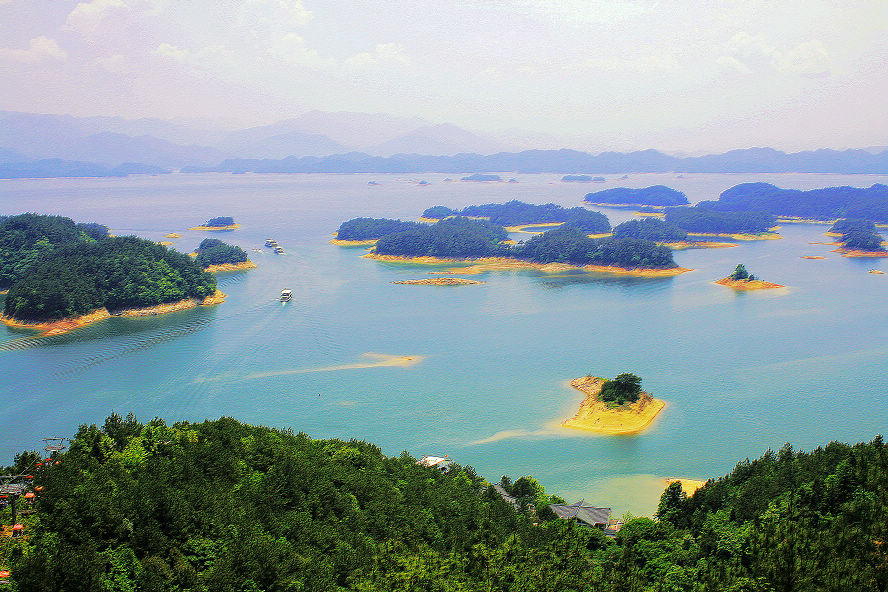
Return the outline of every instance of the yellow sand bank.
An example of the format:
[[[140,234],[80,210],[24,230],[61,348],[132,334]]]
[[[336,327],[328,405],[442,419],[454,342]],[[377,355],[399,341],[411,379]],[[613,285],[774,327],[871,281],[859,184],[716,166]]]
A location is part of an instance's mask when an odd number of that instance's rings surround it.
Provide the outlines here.
[[[871,258],[888,257],[888,251],[870,251],[852,250],[844,248],[833,249],[832,252],[840,253],[842,257],[861,258]]]
[[[659,245],[664,246],[672,250],[700,249],[717,248],[728,248],[737,247],[738,245],[734,243],[707,241],[676,241],[672,242],[660,242]]]
[[[157,245],[158,244],[162,246],[170,246],[174,244],[173,242],[169,241],[158,241]]]
[[[778,223],[818,224],[834,224],[837,220],[822,220],[810,218],[806,218],[793,216],[778,216],[777,219]]]
[[[584,204],[599,207],[604,207],[618,209],[640,208],[645,207],[661,209],[665,210],[666,206],[655,205],[639,203],[634,204],[622,203],[587,202],[583,201]]]
[[[418,217],[418,221],[426,223],[430,223],[432,224],[436,223],[440,221],[440,219],[423,217]]]
[[[337,246],[348,247],[353,247],[372,246],[377,243],[378,239],[356,240],[349,240],[331,239],[329,243]]]
[[[212,273],[244,270],[257,268],[256,264],[249,260],[247,261],[233,264],[231,263],[211,265],[204,270]]]
[[[151,316],[193,308],[199,305],[214,305],[223,302],[226,295],[217,289],[214,294],[205,298],[201,301],[194,299],[185,299],[175,302],[162,304],[150,307],[127,309],[116,311],[112,314],[107,309],[102,308],[81,316],[45,322],[30,322],[17,320],[3,315],[0,319],[7,326],[41,331],[41,335],[47,336],[63,334],[95,322],[115,316],[122,317]]]
[[[633,216],[644,217],[656,217],[660,218],[665,217],[665,213],[661,212],[633,212]]]
[[[361,256],[379,261],[433,265],[444,265],[456,263],[464,264],[468,266],[448,269],[446,273],[464,275],[472,275],[492,271],[499,271],[531,269],[548,273],[560,273],[572,270],[577,270],[635,276],[640,277],[669,277],[681,274],[693,270],[679,267],[666,269],[631,269],[614,266],[608,266],[590,265],[582,266],[560,263],[554,263],[544,264],[503,257],[488,257],[466,260],[431,257],[406,257],[376,254],[371,252]]]
[[[238,229],[241,226],[238,224],[231,224],[233,225],[221,226],[203,226],[203,225],[190,228],[188,230],[199,231],[229,231]]]
[[[801,256],[800,258],[804,259],[815,260],[821,260],[826,258],[822,256]]]
[[[182,236],[174,232],[168,233],[170,234],[165,235],[165,238],[182,238]]]
[[[565,222],[550,222],[548,223],[538,223],[526,224],[504,227],[507,232],[514,233],[526,233],[535,234],[538,232],[525,230],[531,228],[540,228],[555,227],[563,225]]]
[[[885,274],[885,272],[880,270],[872,269],[874,270],[871,270],[867,273],[874,274],[879,274],[877,275]]]
[[[570,385],[587,395],[574,417],[562,422],[561,426],[607,435],[636,434],[650,426],[654,419],[665,406],[665,402],[651,397],[648,393],[643,393],[640,399],[634,403],[616,407],[610,407],[604,402],[599,400],[598,396],[605,382],[602,378],[587,376],[570,381]]]
[[[754,234],[750,234],[714,233],[688,233],[688,236],[715,237],[719,237],[732,238],[736,240],[745,241],[768,240],[776,240],[783,239],[783,236],[775,232],[764,232],[766,233]]]
[[[708,481],[694,479],[682,478],[666,478],[664,480],[667,486],[675,482],[681,482],[683,491],[689,496],[691,496],[706,483]]]
[[[391,284],[414,285],[454,286],[459,285],[475,285],[484,283],[484,282],[462,278],[438,277],[440,278],[428,278],[413,280],[392,281]]]
[[[754,280],[750,281],[746,280],[735,280],[729,277],[726,277],[714,282],[716,284],[728,287],[737,290],[756,290],[780,288],[784,288],[786,286],[760,280]]]

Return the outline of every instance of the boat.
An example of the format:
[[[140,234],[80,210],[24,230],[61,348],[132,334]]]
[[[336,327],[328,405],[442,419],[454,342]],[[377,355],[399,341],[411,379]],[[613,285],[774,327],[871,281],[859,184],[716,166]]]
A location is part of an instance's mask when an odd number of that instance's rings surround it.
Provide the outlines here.
[[[265,242],[265,246],[270,247],[275,247],[277,246],[277,242],[273,239],[267,239]]]
[[[275,246],[273,249],[274,253],[277,254],[284,254],[284,250],[283,248],[279,246]]]
[[[280,297],[280,301],[283,302],[287,302],[291,300],[292,298],[292,290],[290,289],[283,289],[281,292]]]

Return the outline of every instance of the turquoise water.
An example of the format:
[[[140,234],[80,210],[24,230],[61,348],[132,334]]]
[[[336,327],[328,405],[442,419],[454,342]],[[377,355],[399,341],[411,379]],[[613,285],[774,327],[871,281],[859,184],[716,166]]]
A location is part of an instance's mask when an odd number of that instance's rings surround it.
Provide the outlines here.
[[[588,187],[558,182],[559,175],[518,175],[519,184],[444,183],[445,174],[416,176],[432,183],[423,187],[395,175],[209,175],[0,181],[0,213],[45,212],[108,224],[114,234],[134,234],[155,240],[176,231],[175,248],[187,253],[209,234],[185,230],[215,215],[233,215],[242,229],[219,236],[248,250],[259,269],[220,275],[220,287],[229,297],[223,305],[146,318],[111,319],[63,336],[37,339],[31,333],[0,328],[0,398],[0,458],[42,446],[42,437],[72,434],[80,423],[100,423],[112,411],[151,418],[199,420],[227,415],[243,421],[303,431],[314,437],[361,438],[377,443],[386,453],[447,454],[489,478],[534,474],[552,493],[643,514],[653,510],[663,476],[707,478],[724,474],[738,461],[789,442],[806,449],[835,440],[856,442],[886,431],[888,396],[885,298],[888,276],[867,274],[869,268],[888,270],[888,261],[840,258],[822,244],[824,225],[785,225],[783,240],[741,243],[735,248],[675,252],[676,262],[695,271],[674,278],[654,279],[602,275],[499,272],[477,276],[484,285],[449,287],[394,285],[391,281],[426,277],[426,268],[361,259],[362,250],[337,248],[326,243],[341,221],[358,216],[414,219],[431,204],[453,207],[510,200],[577,206]],[[643,376],[645,388],[669,403],[650,431],[632,437],[593,437],[551,426],[575,412],[582,395],[566,386],[569,379],[589,373],[610,377],[624,370]],[[634,175],[618,184],[639,187],[662,183],[686,192],[692,200],[711,199],[737,183],[756,180],[803,189],[836,185],[866,186],[888,180],[885,176],[797,175]],[[741,262],[763,279],[787,285],[788,289],[741,294],[711,283]],[[386,356],[413,356],[410,366],[372,366]],[[630,210],[604,210],[614,224],[633,216]],[[274,237],[288,254],[275,257],[263,242]],[[295,290],[290,304],[276,301],[282,288]],[[826,260],[802,260],[802,255],[825,255]]]

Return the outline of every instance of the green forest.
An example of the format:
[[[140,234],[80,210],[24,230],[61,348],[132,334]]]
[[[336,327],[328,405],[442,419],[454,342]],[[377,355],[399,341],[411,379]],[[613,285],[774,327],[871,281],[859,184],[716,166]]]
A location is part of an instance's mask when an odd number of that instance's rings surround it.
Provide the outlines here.
[[[635,219],[629,220],[618,225],[613,229],[613,236],[616,238],[635,238],[659,242],[682,241],[687,240],[687,232],[676,226],[663,220],[656,218],[644,218],[640,220]]]
[[[218,239],[208,238],[201,242],[196,250],[197,256],[194,261],[203,269],[206,269],[212,265],[229,264],[236,264],[248,261],[248,257],[245,251],[241,248],[235,245],[228,244]]]
[[[685,194],[681,192],[663,185],[657,185],[637,189],[622,187],[608,189],[596,192],[585,194],[584,201],[591,203],[620,204],[631,205],[676,206],[684,205],[689,203]]]
[[[453,464],[447,472],[420,466],[408,452],[389,458],[377,447],[361,440],[315,440],[301,432],[246,425],[229,418],[193,423],[140,422],[133,416],[110,415],[102,425],[81,425],[67,450],[41,466],[36,452],[21,452],[6,473],[34,475],[35,513],[24,517],[26,537],[6,540],[0,550],[0,567],[10,568],[13,591],[346,591],[516,592],[521,591],[670,592],[881,592],[888,588],[888,453],[881,438],[851,446],[834,442],[806,453],[789,446],[738,463],[727,476],[711,480],[689,498],[675,482],[662,493],[655,518],[625,516],[615,538],[556,517],[547,504],[563,502],[531,477],[499,479],[499,485],[518,500],[509,504],[472,467]],[[9,508],[0,510],[4,523],[10,519]]]
[[[441,219],[450,216],[483,217],[494,223],[505,227],[543,223],[570,223],[589,233],[608,233],[611,227],[607,217],[602,213],[588,210],[582,207],[567,208],[552,203],[539,205],[529,204],[517,200],[513,200],[502,204],[493,204],[471,205],[459,210],[453,210],[444,206],[435,206],[424,211],[421,217],[436,219]]]
[[[509,237],[503,226],[482,220],[473,220],[460,216],[445,218],[433,225],[419,225],[415,228],[386,235],[379,239],[375,248],[377,253],[385,255],[405,256],[466,257],[508,256],[509,247],[500,243]]]
[[[693,207],[683,207],[667,208],[665,214],[666,223],[691,233],[740,234],[760,234],[766,232],[777,224],[776,218],[771,214],[753,211],[719,211],[710,206],[715,202],[701,202]]]
[[[888,185],[875,184],[868,188],[858,188],[846,186],[824,188],[809,190],[782,189],[768,183],[743,183],[730,188],[721,193],[717,202],[708,202],[715,208],[725,211],[758,211],[780,216],[793,216],[826,220],[841,218],[859,218],[872,220],[878,223],[888,222]]]
[[[336,239],[341,240],[358,241],[379,239],[387,234],[426,227],[426,225],[416,222],[386,219],[379,219],[360,217],[342,223],[336,233]]]

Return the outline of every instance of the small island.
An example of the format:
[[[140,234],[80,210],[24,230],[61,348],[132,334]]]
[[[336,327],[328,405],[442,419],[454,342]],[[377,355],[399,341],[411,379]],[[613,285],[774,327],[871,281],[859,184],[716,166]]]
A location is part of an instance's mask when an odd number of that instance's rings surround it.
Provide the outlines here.
[[[222,217],[215,217],[210,219],[202,225],[193,227],[188,230],[220,232],[218,231],[230,231],[238,229],[240,225],[236,223],[232,217],[220,216]]]
[[[781,235],[775,232],[776,219],[773,215],[759,212],[731,211],[722,211],[710,207],[711,202],[702,202],[693,207],[682,207],[668,208],[665,213],[665,222],[686,231],[690,236],[705,236],[726,237],[745,241],[782,239]]]
[[[786,287],[779,284],[763,281],[757,278],[754,274],[749,274],[743,263],[737,265],[731,275],[716,281],[714,283],[737,290],[756,290],[780,288]]]
[[[876,232],[876,226],[872,221],[859,219],[841,219],[836,221],[827,233],[828,236],[841,237],[838,243],[839,247],[832,252],[839,252],[843,257],[858,257],[862,258],[873,257],[888,257],[888,251],[884,247],[882,236]]]
[[[424,211],[420,220],[430,222],[435,222],[451,216],[459,216],[484,219],[506,228],[507,231],[534,226],[570,224],[588,233],[599,234],[611,232],[610,221],[602,213],[588,210],[582,207],[567,208],[554,204],[535,205],[515,200],[501,204],[493,204],[471,205],[459,210],[454,210],[440,205],[429,208]]]
[[[641,378],[631,373],[622,373],[612,380],[608,380],[590,375],[572,380],[569,385],[586,395],[576,415],[562,422],[562,426],[604,435],[621,435],[636,434],[648,428],[659,413],[665,406],[665,402],[654,398],[648,393],[641,390]]]
[[[583,201],[593,205],[608,207],[665,206],[679,206],[689,204],[686,194],[663,185],[657,185],[637,189],[622,187],[614,188],[586,194]]]
[[[195,251],[195,262],[204,270],[212,273],[243,270],[257,268],[256,264],[249,260],[245,251],[237,246],[227,244],[218,239],[209,238],[203,240]]]
[[[464,177],[460,179],[461,181],[480,182],[502,182],[502,178],[498,175],[494,174],[488,174],[477,173]]]
[[[330,243],[339,246],[347,247],[366,246],[373,246],[379,238],[388,234],[419,228],[424,228],[425,225],[417,222],[359,217],[342,223]]]
[[[710,248],[722,248],[737,247],[735,243],[731,243],[689,240],[688,233],[674,224],[657,218],[645,218],[641,220],[629,220],[620,224],[614,228],[613,234],[614,238],[633,238],[653,241],[660,245],[676,250]]]
[[[444,286],[473,285],[483,284],[484,282],[462,278],[440,277],[434,278],[427,278],[412,280],[393,281],[392,284],[409,285],[421,285]]]

